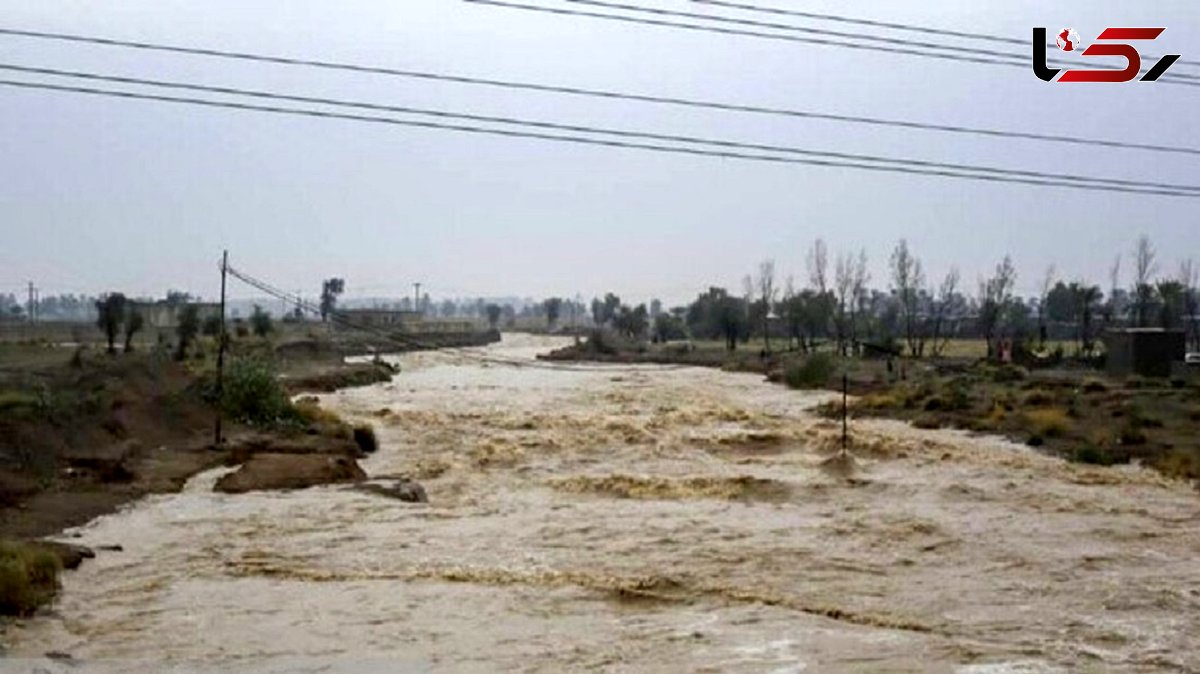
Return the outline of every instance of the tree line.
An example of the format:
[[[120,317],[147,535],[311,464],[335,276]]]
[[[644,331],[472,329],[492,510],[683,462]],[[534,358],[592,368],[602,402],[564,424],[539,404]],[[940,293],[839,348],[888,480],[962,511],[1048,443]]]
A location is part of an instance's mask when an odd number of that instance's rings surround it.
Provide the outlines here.
[[[730,351],[756,337],[769,352],[774,344],[806,352],[828,343],[841,355],[859,354],[868,349],[917,357],[942,356],[951,338],[984,339],[990,357],[1005,344],[1029,350],[1044,350],[1052,339],[1074,342],[1076,355],[1093,356],[1102,330],[1119,327],[1158,327],[1184,330],[1192,349],[1200,351],[1200,293],[1197,268],[1191,260],[1182,261],[1175,273],[1162,273],[1157,252],[1148,237],[1138,237],[1128,258],[1133,272],[1128,286],[1120,282],[1124,255],[1117,255],[1109,271],[1107,289],[1084,279],[1060,279],[1053,266],[1045,271],[1037,297],[1020,297],[1015,292],[1017,273],[1010,255],[1005,255],[970,289],[964,288],[960,271],[953,266],[939,279],[928,279],[921,258],[905,239],[898,240],[889,256],[886,287],[872,287],[866,250],[831,255],[824,241],[818,238],[807,251],[803,284],[790,275],[780,283],[773,260],[762,261],[755,273],[744,277],[740,294],[712,286],[689,304],[663,311],[658,300],[630,307],[612,292],[592,301],[592,321],[629,337],[662,341],[685,339],[721,340]]]

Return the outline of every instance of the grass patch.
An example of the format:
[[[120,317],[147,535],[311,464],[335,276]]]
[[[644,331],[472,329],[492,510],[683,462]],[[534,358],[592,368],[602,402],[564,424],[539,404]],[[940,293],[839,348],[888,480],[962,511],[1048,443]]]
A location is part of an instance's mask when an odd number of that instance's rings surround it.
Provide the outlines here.
[[[1064,434],[1069,430],[1071,424],[1067,411],[1056,408],[1046,408],[1027,411],[1023,415],[1035,434],[1045,437],[1058,437]]]
[[[59,559],[50,552],[33,546],[7,541],[0,541],[0,615],[27,616],[39,606],[51,600],[59,587],[58,574],[61,568]]]

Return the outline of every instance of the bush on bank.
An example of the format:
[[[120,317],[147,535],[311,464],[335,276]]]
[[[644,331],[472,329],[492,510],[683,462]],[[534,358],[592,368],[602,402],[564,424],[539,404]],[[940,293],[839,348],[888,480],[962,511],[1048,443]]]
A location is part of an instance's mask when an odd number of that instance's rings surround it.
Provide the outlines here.
[[[27,616],[39,606],[51,600],[59,588],[58,574],[61,568],[59,559],[53,554],[43,549],[28,545],[9,541],[0,541],[0,615]]]
[[[803,359],[790,363],[786,368],[784,374],[784,381],[790,388],[801,389],[824,388],[835,372],[836,364],[831,354],[817,353]]]

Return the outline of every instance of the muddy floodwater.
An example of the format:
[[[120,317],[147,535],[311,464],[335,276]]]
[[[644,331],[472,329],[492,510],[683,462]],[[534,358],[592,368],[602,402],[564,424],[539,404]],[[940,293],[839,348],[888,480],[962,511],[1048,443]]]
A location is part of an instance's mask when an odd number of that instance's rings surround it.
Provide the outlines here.
[[[6,628],[4,671],[372,671],[937,672],[1200,671],[1200,494],[1134,465],[1109,469],[1067,464],[1004,441],[874,420],[852,423],[858,467],[848,475],[826,466],[841,429],[811,412],[828,394],[792,392],[756,376],[690,367],[515,366],[564,341],[556,338],[512,336],[489,348],[406,355],[393,382],[323,396],[324,405],[378,429],[382,449],[363,464],[372,476],[411,475],[426,487],[431,503],[418,506],[342,487],[237,495],[211,493],[216,474],[198,475],[181,494],[152,497],[79,529],[81,544],[123,546],[65,574],[63,594],[51,613]]]

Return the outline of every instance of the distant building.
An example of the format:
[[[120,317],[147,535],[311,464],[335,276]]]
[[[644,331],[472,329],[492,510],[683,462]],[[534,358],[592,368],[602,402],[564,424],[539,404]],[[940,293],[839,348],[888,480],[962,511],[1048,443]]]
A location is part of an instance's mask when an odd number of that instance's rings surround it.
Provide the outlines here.
[[[128,308],[129,312],[136,311],[142,315],[147,327],[161,329],[172,329],[178,326],[180,311],[188,304],[170,303],[164,300],[152,302],[131,302]],[[187,303],[197,307],[199,319],[201,324],[210,317],[220,317],[220,303]]]
[[[1110,374],[1123,376],[1133,374],[1149,377],[1169,377],[1172,373],[1173,364],[1183,362],[1185,358],[1186,340],[1184,331],[1158,328],[1130,328],[1108,330],[1103,337],[1107,356],[1106,369]]]
[[[334,324],[340,329],[351,329],[355,327],[376,328],[396,328],[401,329],[422,322],[421,312],[402,310],[380,309],[362,308],[364,309],[337,309],[336,314],[342,321]]]

